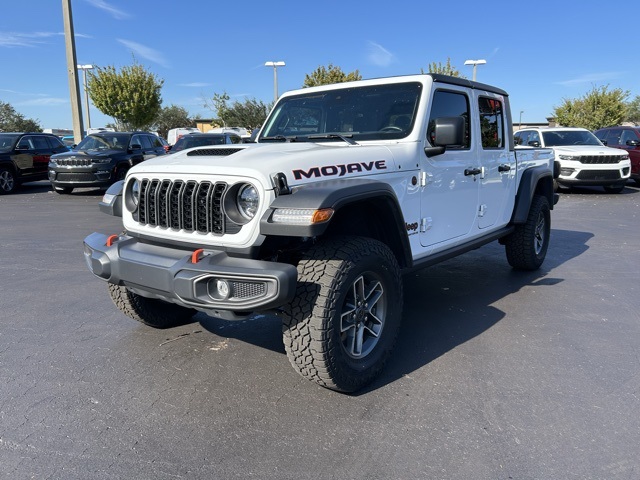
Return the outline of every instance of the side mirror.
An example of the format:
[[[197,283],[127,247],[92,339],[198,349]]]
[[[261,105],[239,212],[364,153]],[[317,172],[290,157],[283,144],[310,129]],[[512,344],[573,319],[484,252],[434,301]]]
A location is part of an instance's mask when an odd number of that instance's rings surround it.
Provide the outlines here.
[[[601,139],[600,138],[601,143],[606,146],[608,144],[607,140]]]
[[[434,147],[425,147],[425,154],[429,157],[443,154],[448,146],[460,146],[464,145],[465,129],[465,119],[461,116],[453,117],[441,117],[434,120],[433,128],[430,140]]]
[[[132,144],[130,147],[131,150],[141,150],[142,148],[143,147],[139,144]]]
[[[626,143],[627,146],[631,146],[638,147],[636,146],[640,145],[640,141],[636,140],[628,140]]]
[[[528,145],[532,147],[539,148],[541,145],[539,141],[530,141],[529,140]]]

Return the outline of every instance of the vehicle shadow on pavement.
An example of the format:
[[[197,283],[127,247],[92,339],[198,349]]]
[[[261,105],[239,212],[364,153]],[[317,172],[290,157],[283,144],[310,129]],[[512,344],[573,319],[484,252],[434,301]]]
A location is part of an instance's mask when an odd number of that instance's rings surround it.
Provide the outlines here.
[[[496,242],[443,263],[405,276],[404,306],[403,321],[395,349],[381,377],[356,395],[361,395],[404,377],[432,362],[443,355],[486,331],[505,318],[506,314],[493,304],[527,286],[553,287],[565,279],[552,276],[552,270],[571,259],[579,256],[588,250],[588,241],[593,237],[593,233],[552,229],[550,249],[541,270],[530,272],[513,270],[506,261],[504,248]]]
[[[534,272],[524,272],[513,270],[506,261],[504,247],[495,242],[476,250],[434,266],[406,274],[404,278],[404,297],[403,318],[396,346],[381,376],[369,386],[353,394],[357,396],[380,388],[410,374],[487,330],[505,318],[505,313],[494,306],[496,302],[530,285],[551,287],[565,280],[548,275],[553,269],[588,250],[588,242],[594,235],[589,232],[551,229],[551,246],[542,269]],[[228,321],[207,316],[201,313],[194,317],[207,332],[226,338],[231,338],[279,353],[285,353],[282,341],[281,319],[275,315],[255,315],[241,321]]]

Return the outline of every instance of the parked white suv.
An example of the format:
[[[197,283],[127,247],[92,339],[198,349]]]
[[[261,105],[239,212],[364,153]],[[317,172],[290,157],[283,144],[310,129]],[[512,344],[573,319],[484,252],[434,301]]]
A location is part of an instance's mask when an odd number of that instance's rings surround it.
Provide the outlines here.
[[[514,134],[516,146],[521,148],[542,147],[552,148],[555,154],[555,159],[560,165],[559,177],[555,180],[554,185],[556,191],[560,186],[583,185],[591,185],[602,186],[608,193],[617,193],[621,192],[630,176],[631,165],[628,154],[617,149],[604,146],[600,140],[591,132],[583,128],[557,127],[553,128],[535,128],[519,130]]]

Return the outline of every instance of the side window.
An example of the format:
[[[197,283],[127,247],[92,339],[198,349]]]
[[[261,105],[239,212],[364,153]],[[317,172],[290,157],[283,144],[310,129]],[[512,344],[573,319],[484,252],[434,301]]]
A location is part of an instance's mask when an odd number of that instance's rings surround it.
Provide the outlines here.
[[[634,133],[630,130],[624,130],[621,135],[620,141],[622,146],[623,145],[627,145],[627,141],[635,140],[637,141],[638,139]]]
[[[514,141],[515,145],[527,145],[528,138],[529,136],[529,132],[525,131],[523,132],[519,131],[514,134]]]
[[[622,130],[618,128],[614,129],[611,129],[607,134],[605,139],[606,139],[608,145],[620,145],[622,144],[621,140],[621,136]]]
[[[504,148],[504,128],[503,109],[501,101],[493,98],[481,97],[478,100],[480,120],[481,136],[482,147],[486,149],[489,148]]]
[[[158,148],[162,147],[162,144],[160,140],[157,136],[149,136],[149,140],[150,140],[152,145],[154,148]]]
[[[17,148],[31,150],[35,149],[34,148],[32,141],[32,137],[29,137],[25,136],[24,138],[23,136],[17,145]]]
[[[46,137],[47,141],[49,142],[50,148],[54,149],[61,148],[66,148],[62,141],[62,140],[57,137]]]
[[[47,141],[46,137],[40,136],[35,136],[32,138],[34,147],[37,150],[48,150],[51,148],[50,147]]]
[[[144,149],[149,149],[153,148],[153,144],[151,136],[147,135],[142,135],[142,145]]]
[[[464,144],[457,148],[470,148],[471,137],[469,125],[470,113],[468,97],[464,94],[450,91],[439,90],[434,93],[428,125],[427,132],[427,140],[433,145],[433,139],[435,127],[435,118],[461,116],[465,119],[465,135]]]
[[[133,145],[139,145],[142,147],[144,147],[141,135],[134,135],[131,139],[130,144],[130,148],[133,148]]]
[[[538,131],[534,131],[530,132],[530,138],[529,136],[528,142],[537,142],[538,146],[541,145],[540,135]],[[528,145],[530,144],[528,143],[527,143]]]

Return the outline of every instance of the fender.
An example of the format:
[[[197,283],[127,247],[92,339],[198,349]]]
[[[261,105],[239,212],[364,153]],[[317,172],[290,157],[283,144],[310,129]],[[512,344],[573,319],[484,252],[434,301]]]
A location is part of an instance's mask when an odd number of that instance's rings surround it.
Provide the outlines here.
[[[312,209],[332,208],[337,212],[343,207],[353,203],[369,199],[383,200],[393,216],[395,224],[388,224],[387,229],[401,240],[403,252],[411,252],[402,212],[392,187],[386,183],[375,180],[363,179],[341,179],[324,181],[293,188],[291,194],[278,196],[272,203],[260,220],[260,234],[265,235],[302,237],[312,237],[321,235],[326,232],[332,220],[321,224],[309,225],[275,224],[271,220],[274,210],[279,208]]]
[[[542,165],[529,168],[523,172],[516,197],[513,215],[511,221],[512,224],[522,224],[526,222],[534,194],[539,193],[547,197],[551,210],[557,201],[557,197],[553,194],[553,174],[546,165]]]
[[[99,209],[104,213],[118,217],[122,217],[122,202],[124,181],[120,180],[111,185],[104,194],[103,198],[99,203]]]

